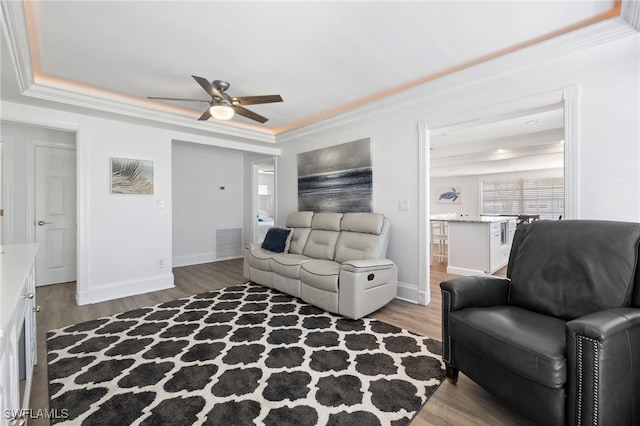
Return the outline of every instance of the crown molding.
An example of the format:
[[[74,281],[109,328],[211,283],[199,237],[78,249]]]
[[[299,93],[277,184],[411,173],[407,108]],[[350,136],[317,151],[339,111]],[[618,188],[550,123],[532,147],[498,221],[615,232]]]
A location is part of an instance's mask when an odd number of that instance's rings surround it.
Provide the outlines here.
[[[220,135],[236,137],[246,140],[264,142],[275,144],[276,140],[274,135],[265,132],[242,127],[231,126],[209,121],[205,122],[196,120],[192,117],[183,116],[136,104],[134,100],[123,101],[95,95],[33,83],[23,94],[27,96],[43,100],[57,102],[82,108],[127,116],[144,120],[149,120],[196,130],[204,131]]]
[[[0,11],[3,31],[9,43],[9,51],[11,56],[20,90],[23,92],[34,83],[29,41],[23,4],[23,2],[2,0],[0,7]]]
[[[623,0],[622,5],[621,16],[627,23],[637,31],[640,32],[640,2],[637,0]]]
[[[9,41],[11,54],[15,67],[21,91],[25,96],[152,121],[259,142],[282,143],[314,133],[345,125],[357,120],[365,119],[373,115],[413,106],[437,94],[442,94],[459,87],[533,64],[546,61],[637,33],[640,26],[640,6],[638,0],[626,0],[622,2],[621,16],[605,20],[513,52],[456,70],[435,75],[421,84],[324,119],[280,133],[237,125],[195,121],[193,118],[148,107],[128,99],[124,101],[48,85],[34,81],[28,34],[23,2],[2,0],[2,14],[3,30]]]
[[[454,89],[532,65],[551,60],[629,36],[638,32],[621,17],[614,17],[513,52],[442,76],[438,76],[422,84],[361,106],[352,110],[297,128],[276,135],[276,143],[282,143],[318,132],[326,131],[332,128],[346,125],[354,121],[370,118],[372,114],[387,113],[400,108],[404,109],[425,102],[428,98],[446,93]]]
[[[229,125],[210,121],[204,122],[197,121],[190,117],[183,116],[144,106],[131,99],[121,100],[55,86],[41,83],[35,80],[24,7],[23,1],[14,1],[2,0],[0,8],[4,34],[9,42],[9,48],[21,93],[25,96],[37,99],[61,103],[78,107],[163,123],[258,142],[264,142],[275,144],[276,140],[274,135],[270,131],[257,129],[240,125]]]

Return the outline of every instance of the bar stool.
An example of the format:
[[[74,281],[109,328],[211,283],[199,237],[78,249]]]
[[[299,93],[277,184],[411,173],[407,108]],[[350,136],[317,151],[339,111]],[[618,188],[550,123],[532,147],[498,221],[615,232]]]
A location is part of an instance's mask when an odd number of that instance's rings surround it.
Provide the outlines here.
[[[434,257],[438,258],[439,263],[443,264],[448,258],[448,223],[444,220],[430,220],[431,230],[431,243],[432,261]]]

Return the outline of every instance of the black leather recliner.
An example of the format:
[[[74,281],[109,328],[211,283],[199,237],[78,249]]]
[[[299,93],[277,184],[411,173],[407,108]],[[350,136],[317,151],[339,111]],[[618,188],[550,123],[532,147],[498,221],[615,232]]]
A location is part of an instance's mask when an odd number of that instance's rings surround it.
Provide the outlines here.
[[[493,276],[462,277],[442,282],[443,355],[449,380],[455,384],[459,370],[519,413],[543,425],[640,425],[640,264],[639,260],[640,224],[608,221],[570,220],[566,221],[539,221],[517,228],[511,250],[506,279]]]

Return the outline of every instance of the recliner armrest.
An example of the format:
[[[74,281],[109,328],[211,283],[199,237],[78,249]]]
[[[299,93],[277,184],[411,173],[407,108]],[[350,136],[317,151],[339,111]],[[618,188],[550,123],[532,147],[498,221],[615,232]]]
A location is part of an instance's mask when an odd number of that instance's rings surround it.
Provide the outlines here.
[[[603,342],[618,333],[623,332],[636,327],[640,330],[640,308],[631,308],[621,308],[611,309],[590,314],[568,322],[567,326],[573,335],[577,334]]]
[[[246,243],[244,247],[246,249],[250,251],[253,251],[261,248],[261,243]]]
[[[465,277],[457,278],[441,282],[440,286],[442,291],[447,293],[446,297],[450,312],[470,307],[482,307],[502,305],[507,304],[510,280],[493,276],[471,276]],[[445,297],[443,297],[443,309],[445,305]]]
[[[391,260],[387,259],[360,259],[358,260],[353,260],[342,263],[340,269],[342,271],[346,271],[358,273],[367,272],[371,272],[381,270],[385,270],[393,268],[394,264]]]
[[[440,285],[442,293],[442,323],[443,357],[448,369],[448,375],[454,383],[457,379],[457,373],[450,369],[456,369],[455,350],[449,331],[449,313],[469,307],[482,307],[503,305],[507,304],[510,280],[493,276],[469,276],[443,281]]]
[[[640,404],[640,369],[637,364],[640,357],[640,309],[630,307],[611,309],[590,314],[568,322],[566,330],[567,342],[568,383],[567,394],[571,406],[579,408],[569,412],[568,417],[569,424],[640,424],[640,412],[637,408]]]

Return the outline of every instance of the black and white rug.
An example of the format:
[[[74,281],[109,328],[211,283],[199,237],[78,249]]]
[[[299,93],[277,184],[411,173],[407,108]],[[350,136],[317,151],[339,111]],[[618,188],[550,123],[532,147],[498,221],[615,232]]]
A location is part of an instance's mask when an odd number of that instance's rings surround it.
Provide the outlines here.
[[[373,319],[352,320],[325,312],[288,295],[252,283],[248,283],[62,328],[47,332],[50,409],[65,415],[57,419],[60,424],[89,425],[286,425],[407,425],[439,385],[444,377],[440,343]]]

